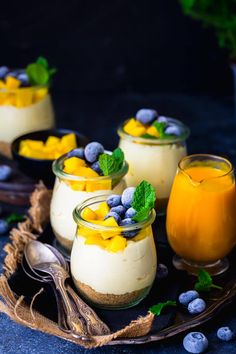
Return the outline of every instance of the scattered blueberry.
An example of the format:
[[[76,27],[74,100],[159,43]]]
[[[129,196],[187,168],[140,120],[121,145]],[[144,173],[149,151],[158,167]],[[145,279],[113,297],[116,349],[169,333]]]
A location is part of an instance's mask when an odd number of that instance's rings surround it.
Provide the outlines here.
[[[4,219],[0,219],[0,235],[5,234],[7,233],[9,229],[9,225]]]
[[[0,181],[6,181],[11,176],[12,172],[12,168],[10,166],[6,165],[0,165]]]
[[[123,206],[127,208],[130,208],[132,203],[135,190],[135,187],[129,187],[125,189],[122,194],[121,199]]]
[[[233,332],[229,327],[225,326],[226,327],[222,327],[217,330],[217,336],[220,340],[225,341],[229,341],[233,339],[235,335],[234,334]]]
[[[186,351],[187,351],[190,353],[196,353],[194,354],[203,353],[208,347],[208,341],[204,334],[200,332],[190,332],[184,337],[183,341],[183,345]]]
[[[107,203],[110,208],[117,206],[121,204],[121,197],[122,196],[118,195],[112,194],[114,195],[110,195],[107,199]]]
[[[133,218],[135,216],[136,212],[136,210],[134,208],[130,207],[125,213],[125,218]]]
[[[0,80],[4,79],[6,75],[9,71],[8,67],[4,66],[1,66],[0,69]]]
[[[166,265],[160,263],[159,265],[158,263],[157,272],[157,278],[159,279],[163,279],[167,277],[168,275],[168,269]]]
[[[98,161],[95,161],[90,167],[96,172],[100,175],[102,175],[102,170],[101,169]]]
[[[136,119],[142,123],[145,124],[149,124],[153,122],[157,117],[158,115],[156,111],[152,109],[146,109],[144,108],[137,111],[136,115]]]
[[[131,230],[129,231],[125,231],[121,234],[125,237],[128,238],[132,238],[137,235],[138,231],[139,230]],[[129,226],[136,223],[135,221],[130,218],[126,218],[122,220],[119,225],[122,226]]]
[[[165,134],[179,136],[182,134],[180,127],[176,125],[169,125],[165,130]]]
[[[117,205],[119,206],[112,207],[110,210],[110,212],[114,212],[121,216],[122,217],[123,217],[126,211],[126,208],[122,205]]]
[[[195,290],[189,290],[189,291],[181,293],[179,296],[179,303],[185,306],[186,306],[192,301],[198,298],[199,298],[199,293]]]
[[[168,123],[168,119],[164,116],[159,116],[157,120],[159,123],[166,123],[167,124]]]
[[[24,86],[30,85],[29,84],[29,79],[28,75],[24,72],[22,72],[17,75],[17,79],[21,81],[21,85]]]
[[[72,150],[67,154],[68,159],[69,158],[73,157],[77,157],[83,159],[84,159],[84,149],[82,148],[76,148]]]
[[[195,300],[191,301],[188,305],[188,310],[190,314],[198,314],[204,311],[206,307],[206,304],[204,300],[200,298],[196,298]]]
[[[100,143],[96,142],[91,142],[86,146],[84,151],[85,157],[88,162],[92,163],[98,160],[99,155],[103,153],[104,152],[104,148]]]
[[[104,219],[105,220],[110,217],[113,217],[116,221],[118,223],[118,225],[121,219],[120,215],[114,212],[109,211],[111,212],[107,213],[107,214]]]

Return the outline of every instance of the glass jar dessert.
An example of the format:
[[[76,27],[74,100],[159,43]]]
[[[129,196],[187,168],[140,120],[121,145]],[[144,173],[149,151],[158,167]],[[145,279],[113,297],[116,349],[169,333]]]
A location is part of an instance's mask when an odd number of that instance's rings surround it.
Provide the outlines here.
[[[77,227],[77,232],[74,241],[71,256],[71,272],[74,283],[79,292],[88,302],[97,307],[108,309],[122,309],[134,306],[144,299],[149,292],[155,279],[157,262],[155,245],[151,225],[155,218],[155,212],[152,208],[144,221],[135,223],[125,222],[126,218],[119,222],[113,216],[109,216],[109,207],[107,211],[106,197],[105,195],[89,199],[75,209],[73,214]],[[104,219],[104,215],[108,212],[108,217]]]
[[[173,260],[175,266],[179,269],[183,269],[196,274],[203,268],[213,275],[223,273],[228,267],[228,262],[225,257],[232,249],[236,243],[236,223],[235,219],[236,205],[236,200],[235,181],[233,168],[230,162],[226,159],[218,156],[203,154],[187,156],[180,161],[178,169],[173,185],[169,201],[167,212],[167,228],[168,240],[176,255]]]
[[[89,168],[89,163],[84,156],[84,151],[89,150],[89,146],[95,143],[89,143],[86,147],[73,150],[54,161],[53,166],[53,171],[56,177],[53,192],[50,209],[50,217],[51,225],[59,247],[61,251],[69,255],[71,250],[73,241],[76,231],[76,223],[74,222],[72,214],[75,207],[87,199],[99,195],[106,193],[121,193],[126,186],[123,178],[128,170],[128,164],[122,159],[119,166],[117,164],[117,169],[112,172],[106,171],[108,175],[103,175],[102,171],[99,171],[98,162],[92,163]],[[105,156],[106,155],[112,156],[111,152],[105,151],[100,155]]]
[[[44,84],[38,84],[34,81],[32,81],[25,70],[10,70],[6,67],[1,67],[0,70],[0,141],[10,143],[17,137],[26,133],[40,130],[53,128],[55,124],[54,117],[54,112],[49,91],[49,77]]]
[[[179,120],[162,116],[158,117],[156,111],[143,109],[136,113],[136,118],[132,118],[123,123],[118,129],[118,134],[120,137],[120,141],[119,145],[125,153],[126,159],[129,165],[129,170],[125,178],[127,185],[137,185],[143,179],[149,181],[155,188],[157,196],[157,210],[159,214],[165,213],[166,208],[176,170],[180,159],[187,154],[186,141],[190,133],[188,128],[182,123]],[[144,112],[140,120],[140,112]]]

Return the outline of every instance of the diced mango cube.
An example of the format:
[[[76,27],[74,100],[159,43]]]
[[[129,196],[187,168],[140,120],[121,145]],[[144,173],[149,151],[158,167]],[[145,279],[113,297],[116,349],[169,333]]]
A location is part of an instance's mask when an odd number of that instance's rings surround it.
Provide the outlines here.
[[[106,179],[108,180],[94,181],[87,181],[86,186],[86,190],[87,192],[91,192],[101,190],[111,190],[112,188],[112,180]]]
[[[3,88],[5,88],[5,82],[2,80],[0,80],[0,89]]]
[[[116,236],[109,240],[109,243],[106,249],[111,252],[116,252],[124,250],[126,246],[127,242],[125,238],[121,236]]]
[[[143,126],[139,127],[137,127],[131,130],[130,130],[129,134],[135,137],[139,137],[144,134],[146,133],[146,128]]]
[[[88,167],[87,167],[82,166],[78,168],[74,171],[73,172],[74,175],[88,178],[93,177],[91,178],[95,177],[98,177],[99,175],[95,171]]]
[[[118,227],[118,223],[116,221],[114,217],[108,217],[107,219],[103,221],[103,225],[105,226]]]
[[[107,203],[105,202],[101,202],[98,209],[95,212],[97,216],[98,219],[103,220],[104,220],[104,218],[110,210],[110,209]]]
[[[86,238],[85,244],[90,245],[97,245],[103,248],[104,248],[108,247],[109,243],[109,241],[104,240],[99,236],[101,235],[95,234],[91,235]]]
[[[22,88],[18,90],[17,89],[15,96],[15,105],[19,108],[28,106],[32,104],[33,102],[33,90],[30,88]]]
[[[127,133],[130,134],[130,131],[136,128],[137,127],[141,126],[141,123],[134,118],[131,118],[124,126],[123,130]]]
[[[65,135],[61,138],[61,142],[62,146],[66,147],[67,149],[68,147],[68,151],[73,149],[77,147],[76,137],[75,134],[71,133],[66,135]]]
[[[87,207],[83,209],[82,215],[83,219],[85,219],[87,221],[92,221],[97,219],[97,213],[92,210],[91,208]]]
[[[72,174],[76,171],[80,169],[80,167],[86,166],[86,164],[84,160],[77,157],[73,157],[66,159],[64,162],[64,169],[63,167],[64,172],[69,173],[67,174]]]
[[[5,79],[6,83],[6,88],[9,90],[14,90],[20,87],[21,81],[11,76],[7,76],[6,81]]]
[[[48,89],[46,88],[38,88],[40,89],[36,89],[34,92],[34,99],[33,97],[34,103],[36,103],[44,98],[48,93]]]
[[[84,181],[76,181],[70,180],[72,181],[65,180],[65,184],[66,183],[70,186],[72,190],[77,191],[85,191],[86,186],[86,182]]]
[[[120,233],[118,229],[113,230],[111,229],[107,230],[101,231],[101,236],[103,239],[107,239],[115,236],[119,234]],[[115,227],[118,228],[118,225],[116,221],[113,217],[110,217],[105,220],[101,222],[103,226]]]
[[[158,138],[159,136],[160,138],[160,135],[156,128],[154,127],[156,126],[150,126],[146,131],[146,133],[150,135]]]
[[[56,145],[60,143],[60,138],[59,138],[55,136],[49,136],[46,141],[45,143],[46,147],[48,147]]]

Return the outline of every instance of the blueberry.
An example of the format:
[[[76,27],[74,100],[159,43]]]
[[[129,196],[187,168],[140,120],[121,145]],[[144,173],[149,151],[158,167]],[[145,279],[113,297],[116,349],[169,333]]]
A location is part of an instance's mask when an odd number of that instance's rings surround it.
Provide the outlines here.
[[[103,174],[98,161],[95,161],[90,167],[96,172],[100,175],[102,175]]]
[[[30,85],[29,84],[29,79],[28,75],[24,72],[22,72],[17,75],[17,79],[21,81],[21,85],[24,86]]]
[[[84,151],[86,160],[91,163],[96,162],[94,161],[98,160],[99,155],[103,153],[104,152],[104,148],[100,143],[96,142],[91,142],[86,146]]]
[[[11,176],[12,172],[12,168],[10,166],[6,165],[0,165],[0,181],[6,181]]]
[[[18,74],[18,72],[16,71],[10,71],[6,74],[5,78],[9,76],[12,77],[17,78]]]
[[[5,220],[1,219],[0,219],[0,234],[3,235],[1,234],[5,234],[7,233],[9,229],[9,225]]]
[[[131,231],[126,231],[122,232],[122,235],[127,238],[132,238],[137,235],[138,231],[139,230],[129,230]],[[119,225],[122,226],[129,226],[136,223],[135,221],[130,218],[126,218],[122,220]]]
[[[4,79],[6,75],[9,71],[8,67],[4,66],[1,66],[0,69],[0,80]]]
[[[72,157],[77,157],[82,159],[86,158],[84,156],[84,149],[82,148],[76,148],[72,150],[67,154],[68,159],[69,158]]]
[[[160,263],[159,265],[158,263],[157,272],[157,278],[159,279],[163,279],[167,277],[168,275],[168,269],[166,265]]]
[[[200,332],[190,332],[184,337],[183,341],[183,345],[186,351],[187,351],[190,353],[196,353],[194,354],[203,353],[208,347],[208,341],[204,334]]]
[[[136,119],[142,123],[145,124],[149,124],[153,122],[157,117],[158,115],[156,111],[152,109],[148,109],[144,108],[137,111],[136,115]]]
[[[164,116],[159,116],[157,120],[159,123],[166,123],[167,124],[168,123],[168,119]]]
[[[165,130],[165,134],[179,136],[182,134],[180,127],[176,125],[169,125]]]
[[[135,190],[135,187],[129,187],[125,189],[122,194],[121,199],[123,206],[127,208],[130,208],[132,203]]]
[[[233,339],[235,335],[234,334],[233,332],[229,327],[225,326],[226,327],[222,327],[217,330],[217,336],[220,340],[225,341],[229,341]]]
[[[133,218],[135,216],[136,212],[136,210],[134,208],[130,207],[125,213],[125,218]]]
[[[117,206],[121,204],[121,197],[122,196],[118,195],[112,194],[114,195],[110,195],[107,199],[108,200],[106,200],[109,207],[111,208]]]
[[[113,206],[110,210],[111,212],[115,212],[116,213],[122,217],[123,217],[126,211],[126,209],[123,205],[119,205],[114,207]]]
[[[179,303],[185,306],[186,306],[192,301],[198,298],[199,298],[199,293],[195,290],[189,290],[189,291],[181,293],[179,296]]]
[[[105,220],[110,217],[113,217],[116,221],[118,223],[118,225],[121,219],[120,215],[114,212],[111,212],[111,211],[105,216],[104,220]]]
[[[206,304],[204,300],[200,298],[196,298],[195,300],[191,301],[188,305],[188,310],[190,314],[198,314],[204,311],[206,307]]]

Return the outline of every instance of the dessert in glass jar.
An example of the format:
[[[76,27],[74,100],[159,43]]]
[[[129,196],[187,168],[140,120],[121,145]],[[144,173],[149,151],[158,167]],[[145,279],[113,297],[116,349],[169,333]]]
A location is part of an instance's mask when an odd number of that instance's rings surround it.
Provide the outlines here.
[[[54,69],[49,68],[46,59],[41,57],[34,63],[28,65],[26,69],[21,69],[11,70],[7,67],[4,66],[0,67],[0,141],[8,143],[12,142],[17,137],[26,133],[40,130],[53,128],[55,124],[54,115],[49,89],[51,81],[51,77],[54,73]]]
[[[86,145],[85,148],[78,148],[71,151],[67,154],[54,161],[53,166],[53,171],[56,177],[53,192],[50,210],[50,218],[53,231],[58,242],[64,251],[70,252],[76,231],[76,224],[73,219],[72,215],[74,208],[88,198],[106,193],[121,193],[125,187],[125,182],[123,178],[128,170],[128,165],[124,159],[124,154],[120,148],[115,149],[112,153],[104,150],[104,148],[99,142],[93,142]]]
[[[189,155],[180,161],[177,173],[175,177],[167,209],[167,228],[168,240],[176,255],[173,260],[175,267],[197,274],[200,269],[204,268],[211,274],[218,274],[224,272],[228,267],[228,261],[224,258],[232,249],[236,243],[236,222],[235,218],[236,208],[236,200],[235,181],[233,168],[231,164],[227,159],[217,156],[205,154]]]
[[[125,178],[127,185],[136,185],[144,178],[153,185],[157,194],[157,210],[160,214],[165,212],[173,180],[175,175],[178,163],[182,157],[186,155],[186,140],[189,135],[189,129],[182,123],[176,119],[160,116],[158,117],[157,111],[150,109],[141,109],[136,114],[136,118],[131,118],[124,122],[118,129],[118,133],[120,137],[120,141],[119,145],[125,153],[126,159],[129,165],[129,170]]]
[[[155,218],[155,212],[153,208],[155,199],[155,191],[148,187],[148,183],[144,180],[136,189],[131,187],[124,190],[123,195],[104,195],[88,199],[74,210],[74,219],[77,225],[77,232],[74,241],[71,256],[71,270],[73,281],[79,292],[87,301],[97,307],[108,309],[121,309],[131,307],[139,303],[149,292],[155,279],[157,263],[156,252],[151,225]],[[149,202],[145,207],[145,196],[152,192]],[[136,198],[134,205],[131,201]]]

